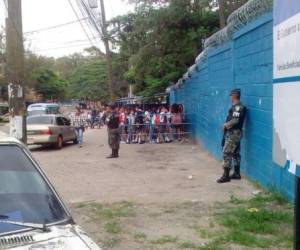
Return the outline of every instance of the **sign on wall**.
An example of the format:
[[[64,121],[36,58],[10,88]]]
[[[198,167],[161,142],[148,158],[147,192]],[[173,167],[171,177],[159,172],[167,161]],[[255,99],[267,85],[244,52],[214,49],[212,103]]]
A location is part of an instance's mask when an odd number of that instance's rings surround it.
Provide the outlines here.
[[[274,26],[273,30],[274,56],[274,64],[273,110],[273,160],[282,167],[287,166],[290,172],[296,174],[298,170],[296,166],[300,166],[300,0],[290,0],[286,1],[278,0],[274,0]]]

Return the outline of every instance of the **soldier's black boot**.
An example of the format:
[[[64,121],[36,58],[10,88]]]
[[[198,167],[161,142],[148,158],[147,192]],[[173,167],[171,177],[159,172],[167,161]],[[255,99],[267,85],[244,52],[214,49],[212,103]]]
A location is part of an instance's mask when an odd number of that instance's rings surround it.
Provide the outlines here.
[[[235,180],[241,180],[240,170],[240,166],[239,165],[235,165],[234,168],[234,172],[230,177],[230,179]]]
[[[229,178],[230,170],[229,168],[224,168],[224,172],[222,177],[217,180],[217,183],[226,183],[231,181],[230,176]]]
[[[115,152],[115,158],[119,158],[119,149],[116,149]]]
[[[112,154],[106,158],[109,159],[116,158],[115,154],[115,150],[112,149]]]

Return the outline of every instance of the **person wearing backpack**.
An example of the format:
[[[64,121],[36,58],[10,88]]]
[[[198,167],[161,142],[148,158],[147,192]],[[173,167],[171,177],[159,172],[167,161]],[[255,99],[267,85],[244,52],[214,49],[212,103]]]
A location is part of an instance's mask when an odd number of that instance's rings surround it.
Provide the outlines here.
[[[168,138],[167,131],[168,116],[167,115],[168,110],[164,107],[162,107],[159,117],[160,117],[159,133],[160,133],[159,140],[160,144],[162,142],[170,142],[170,139]]]

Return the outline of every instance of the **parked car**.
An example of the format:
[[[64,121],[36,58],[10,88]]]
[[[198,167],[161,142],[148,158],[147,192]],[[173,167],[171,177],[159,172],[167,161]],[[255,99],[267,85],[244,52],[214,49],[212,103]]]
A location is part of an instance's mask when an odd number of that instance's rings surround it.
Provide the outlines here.
[[[60,112],[60,107],[58,104],[54,103],[36,103],[28,106],[27,110],[28,116],[37,115],[54,114],[59,114]]]
[[[101,250],[78,225],[76,225],[68,210],[49,181],[45,174],[34,159],[26,146],[15,139],[4,137],[0,139],[0,157],[1,161],[0,168],[0,249],[27,250],[42,249],[81,250]]]
[[[77,139],[75,129],[71,124],[69,119],[61,115],[36,115],[34,116],[29,116],[27,119],[27,145],[54,145],[57,149],[61,149],[66,142],[72,142],[77,145]]]

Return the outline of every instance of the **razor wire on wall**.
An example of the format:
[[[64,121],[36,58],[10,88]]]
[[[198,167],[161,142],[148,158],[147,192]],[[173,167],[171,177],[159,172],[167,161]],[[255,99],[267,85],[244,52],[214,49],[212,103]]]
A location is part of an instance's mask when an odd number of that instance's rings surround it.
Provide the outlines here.
[[[273,6],[273,0],[249,0],[249,1],[230,15],[227,20],[227,26],[223,29],[213,35],[205,41],[205,49],[218,46],[232,39],[233,34],[238,30],[247,24],[263,14],[271,11]]]
[[[231,40],[232,40],[234,33],[258,17],[264,14],[272,11],[273,5],[273,0],[249,0],[249,1],[231,14],[228,18],[226,27],[219,31],[214,34],[205,41],[204,45],[204,49],[197,57],[194,65],[190,67],[188,71],[184,74],[183,78],[179,79],[176,84],[168,88],[168,92],[172,91],[172,89],[176,89],[181,87],[184,83],[195,71],[199,70],[199,64],[207,59],[209,49],[212,48],[217,47]]]

